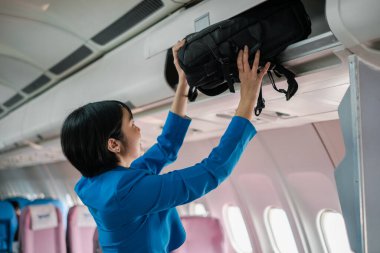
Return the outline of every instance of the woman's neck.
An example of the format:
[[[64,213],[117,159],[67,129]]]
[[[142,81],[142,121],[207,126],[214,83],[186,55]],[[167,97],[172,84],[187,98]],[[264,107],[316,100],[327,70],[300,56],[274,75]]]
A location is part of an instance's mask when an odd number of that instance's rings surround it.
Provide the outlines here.
[[[134,160],[138,158],[138,157],[127,155],[127,157],[119,157],[119,161],[118,165],[124,167],[129,168],[131,164]]]

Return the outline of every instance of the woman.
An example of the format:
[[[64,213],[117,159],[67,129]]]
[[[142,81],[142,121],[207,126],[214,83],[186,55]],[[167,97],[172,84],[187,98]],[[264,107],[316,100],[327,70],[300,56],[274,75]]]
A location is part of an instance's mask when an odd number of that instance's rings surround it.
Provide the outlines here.
[[[131,111],[125,104],[117,101],[105,101],[87,104],[71,113],[64,122],[61,135],[61,142],[64,153],[68,159],[83,175],[75,187],[75,191],[89,209],[97,224],[100,244],[104,252],[149,252],[160,253],[169,252],[179,247],[185,240],[185,233],[175,207],[195,200],[218,186],[233,170],[246,146],[257,132],[250,121],[252,117],[262,79],[269,67],[269,62],[258,74],[259,53],[257,51],[252,69],[248,62],[248,47],[240,51],[237,61],[241,83],[241,98],[235,115],[232,119],[218,146],[214,148],[208,157],[201,162],[193,166],[161,175],[158,174],[165,166],[176,160],[178,151],[182,144],[191,120],[186,115],[187,95],[188,89],[185,74],[179,66],[177,54],[180,47],[184,45],[184,40],[177,43],[173,48],[174,62],[179,75],[179,82],[173,103],[162,132],[157,141],[144,155],[140,155],[140,129],[135,125]]]

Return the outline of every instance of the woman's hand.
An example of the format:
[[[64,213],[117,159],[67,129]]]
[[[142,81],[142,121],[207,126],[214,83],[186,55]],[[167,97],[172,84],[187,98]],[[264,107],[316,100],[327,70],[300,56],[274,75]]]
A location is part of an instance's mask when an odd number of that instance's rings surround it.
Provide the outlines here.
[[[264,76],[267,72],[270,66],[270,62],[266,63],[265,67],[258,73],[258,69],[260,57],[260,52],[258,51],[256,52],[255,57],[252,68],[250,66],[248,60],[248,47],[245,45],[244,50],[240,50],[238,56],[237,60],[237,64],[239,72],[239,77],[241,84],[240,92],[241,96],[239,106],[236,112],[236,115],[248,118],[250,121],[253,116],[253,109],[257,102],[260,90],[262,80]]]
[[[174,64],[176,68],[179,78],[179,82],[184,81],[186,81],[186,77],[184,72],[180,66],[179,64],[178,57],[178,52],[181,47],[185,44],[185,39],[181,39],[183,40],[177,42],[172,48],[172,51],[174,60]]]
[[[181,67],[180,66],[178,60],[178,50],[185,44],[185,40],[184,39],[182,40],[177,42],[172,48],[173,56],[174,60],[174,64],[178,73],[179,79],[178,85],[176,89],[176,93],[172,104],[171,111],[183,117],[186,115],[187,109],[187,97],[189,89],[189,87],[187,83],[185,74]]]

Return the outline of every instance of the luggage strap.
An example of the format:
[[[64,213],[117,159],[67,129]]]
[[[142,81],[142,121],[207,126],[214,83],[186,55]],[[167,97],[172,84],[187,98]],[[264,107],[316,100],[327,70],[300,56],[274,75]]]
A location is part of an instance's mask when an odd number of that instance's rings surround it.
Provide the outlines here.
[[[207,34],[205,37],[206,45],[209,49],[214,57],[221,65],[224,78],[227,81],[229,89],[231,93],[235,93],[234,85],[234,81],[230,66],[231,66],[230,61],[228,57],[222,57],[214,40],[210,34]]]
[[[190,86],[188,94],[188,100],[191,102],[195,101],[195,100],[198,95],[197,87],[193,86]]]
[[[262,95],[262,85],[261,83],[259,96],[258,98],[256,107],[254,108],[254,112],[256,116],[259,116],[261,113],[263,108],[264,110],[265,106],[265,101]]]
[[[274,89],[279,92],[285,94],[286,98],[286,100],[288,100],[295,94],[298,89],[298,84],[296,80],[295,79],[295,74],[280,64],[276,64],[272,69],[267,72],[269,78]],[[288,89],[286,90],[277,88],[277,87],[274,80],[272,72],[278,77],[280,77],[283,75],[286,77],[288,85]],[[260,92],[255,109],[255,116],[259,116],[261,112],[265,107],[265,101],[262,96],[262,85],[260,88]]]
[[[275,90],[281,93],[285,93],[286,100],[288,100],[295,94],[298,89],[298,84],[296,80],[295,79],[295,74],[289,70],[284,67],[284,66],[280,64],[277,64],[267,73],[272,85]],[[286,77],[288,85],[288,89],[286,90],[282,89],[278,89],[275,83],[272,72],[278,77],[280,77],[283,75]]]

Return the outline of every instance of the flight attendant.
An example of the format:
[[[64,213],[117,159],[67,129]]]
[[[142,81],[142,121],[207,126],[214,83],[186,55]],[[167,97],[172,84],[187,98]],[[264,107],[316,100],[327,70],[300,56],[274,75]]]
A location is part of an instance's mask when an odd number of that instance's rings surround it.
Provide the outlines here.
[[[241,83],[240,100],[233,118],[218,144],[205,159],[192,166],[160,175],[161,170],[167,165],[175,161],[191,121],[186,115],[188,86],[185,75],[178,63],[177,51],[185,44],[183,39],[173,47],[174,62],[179,76],[179,81],[173,102],[162,131],[155,144],[142,155],[140,146],[141,132],[135,124],[131,110],[123,103],[116,101],[104,101],[88,104],[73,111],[64,122],[61,134],[61,144],[65,156],[82,175],[75,187],[75,191],[94,217],[98,228],[100,244],[104,253],[119,252],[167,253],[179,247],[185,242],[185,232],[175,207],[188,203],[206,194],[220,185],[231,173],[249,142],[257,132],[251,122],[262,80],[269,67],[269,62],[261,71],[257,71],[260,55],[257,51],[252,68],[248,62],[248,48],[239,51],[237,62]]]

